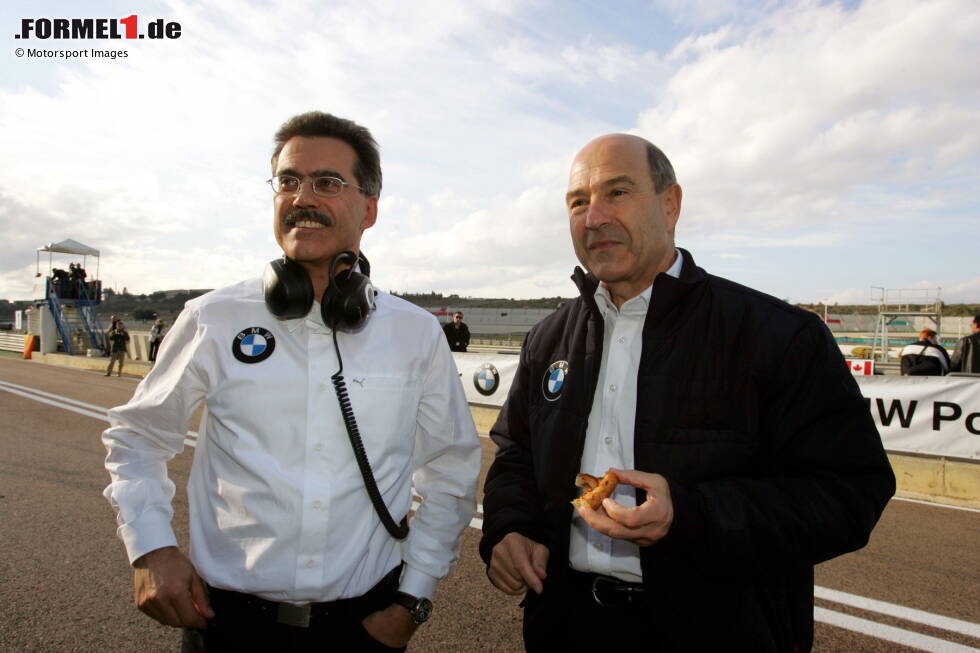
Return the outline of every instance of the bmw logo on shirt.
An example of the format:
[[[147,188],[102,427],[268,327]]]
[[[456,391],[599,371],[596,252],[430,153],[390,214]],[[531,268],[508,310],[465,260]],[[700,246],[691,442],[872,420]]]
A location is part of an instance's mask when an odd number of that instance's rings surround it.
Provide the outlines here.
[[[549,401],[555,401],[560,397],[568,371],[568,362],[563,360],[554,362],[547,368],[542,381],[542,389],[544,397]]]
[[[474,373],[473,380],[476,390],[481,394],[485,396],[492,395],[499,386],[499,382],[500,378],[498,370],[491,363],[486,363]]]
[[[232,343],[232,352],[236,359],[244,363],[252,364],[261,362],[269,358],[275,349],[275,336],[268,330],[261,327],[250,327],[239,332],[235,337]]]

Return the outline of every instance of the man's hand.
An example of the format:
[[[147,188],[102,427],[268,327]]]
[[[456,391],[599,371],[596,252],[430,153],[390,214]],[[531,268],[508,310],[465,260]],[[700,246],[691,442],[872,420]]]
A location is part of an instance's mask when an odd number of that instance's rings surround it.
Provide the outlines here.
[[[609,498],[605,499],[600,510],[592,510],[587,504],[578,508],[579,515],[594,529],[613,538],[631,541],[640,546],[649,546],[662,538],[668,533],[673,521],[674,511],[668,483],[662,475],[632,470],[625,470],[611,469],[621,483],[646,490],[647,498],[642,505],[634,507],[626,507]]]
[[[134,562],[134,601],[138,609],[164,625],[179,627],[202,628],[206,627],[206,619],[214,616],[207,595],[204,584],[188,558],[177,547],[166,547],[146,553]]]
[[[405,648],[418,626],[412,620],[408,609],[398,604],[393,604],[383,610],[369,614],[362,622],[362,626],[372,638],[389,647],[396,648]]]
[[[549,555],[549,549],[543,545],[515,532],[508,534],[493,547],[488,575],[492,583],[503,592],[512,595],[519,595],[530,589],[539,594],[543,591],[543,581],[546,577],[546,567]]]

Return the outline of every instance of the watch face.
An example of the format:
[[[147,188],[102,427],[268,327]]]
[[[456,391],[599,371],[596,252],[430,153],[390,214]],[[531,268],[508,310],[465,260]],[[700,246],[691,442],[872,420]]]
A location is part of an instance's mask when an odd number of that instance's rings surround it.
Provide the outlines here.
[[[430,600],[422,597],[417,603],[414,610],[412,612],[413,621],[417,624],[421,624],[428,620],[432,612],[433,606]]]

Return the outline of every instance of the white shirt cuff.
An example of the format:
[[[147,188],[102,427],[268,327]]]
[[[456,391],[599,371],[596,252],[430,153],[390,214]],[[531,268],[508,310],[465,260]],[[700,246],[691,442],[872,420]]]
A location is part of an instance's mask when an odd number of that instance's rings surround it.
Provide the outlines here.
[[[134,522],[120,526],[117,531],[125,545],[130,564],[145,554],[160,548],[171,546],[178,546],[177,540],[169,522],[169,516],[147,512]]]
[[[434,594],[438,579],[419,570],[411,567],[406,564],[399,586],[399,591],[407,593],[418,598],[431,598]]]

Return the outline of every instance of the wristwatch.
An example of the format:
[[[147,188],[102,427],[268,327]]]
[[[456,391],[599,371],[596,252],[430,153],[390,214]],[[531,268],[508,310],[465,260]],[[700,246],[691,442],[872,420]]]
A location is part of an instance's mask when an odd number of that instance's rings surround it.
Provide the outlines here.
[[[420,625],[429,619],[433,606],[430,600],[426,598],[418,598],[410,594],[403,592],[397,592],[393,601],[409,610],[412,620],[416,625]]]

